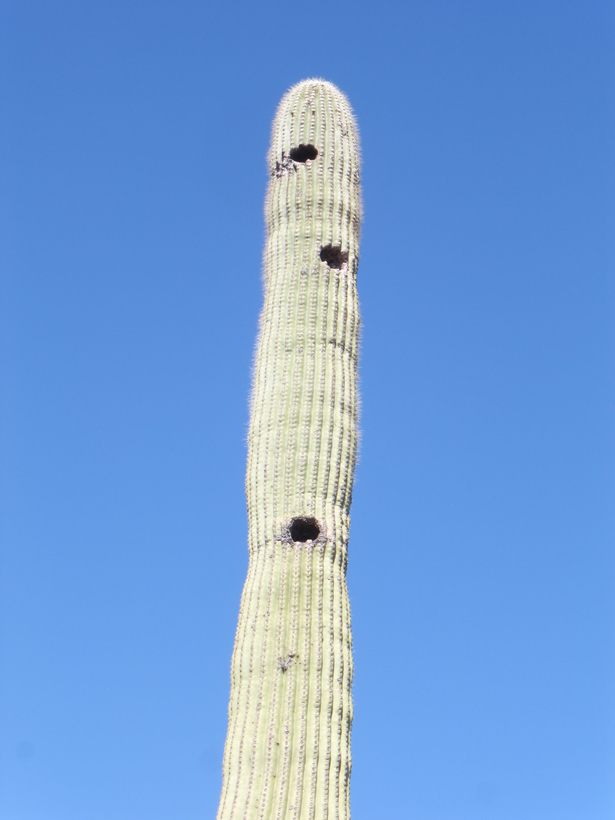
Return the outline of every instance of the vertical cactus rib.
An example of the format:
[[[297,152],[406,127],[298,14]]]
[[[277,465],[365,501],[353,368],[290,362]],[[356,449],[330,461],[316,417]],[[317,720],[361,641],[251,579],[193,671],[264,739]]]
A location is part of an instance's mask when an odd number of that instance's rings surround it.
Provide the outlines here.
[[[249,533],[249,568],[241,600],[232,662],[228,728],[218,820],[349,820],[350,738],[352,719],[352,641],[346,576],[351,497],[358,438],[358,393],[357,382],[359,315],[356,285],[361,214],[359,141],[356,125],[348,101],[334,85],[320,80],[307,80],[291,88],[281,101],[273,123],[268,159],[270,176],[265,209],[267,236],[264,254],[264,298],[253,378],[246,478]]]

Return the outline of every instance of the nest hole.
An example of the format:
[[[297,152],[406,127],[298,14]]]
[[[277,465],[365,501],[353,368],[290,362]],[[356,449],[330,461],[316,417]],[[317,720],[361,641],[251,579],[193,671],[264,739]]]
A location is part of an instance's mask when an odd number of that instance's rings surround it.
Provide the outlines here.
[[[327,245],[322,248],[320,252],[320,259],[327,264],[329,268],[336,269],[340,269],[348,262],[348,253],[343,251],[340,246]]]
[[[295,542],[300,542],[304,543],[310,541],[315,541],[318,537],[320,533],[320,529],[315,518],[296,518],[291,522],[290,529],[290,533],[291,539]]]
[[[292,160],[297,163],[304,163],[309,160],[313,160],[318,156],[318,151],[314,145],[310,144],[301,144],[289,150],[289,155]]]

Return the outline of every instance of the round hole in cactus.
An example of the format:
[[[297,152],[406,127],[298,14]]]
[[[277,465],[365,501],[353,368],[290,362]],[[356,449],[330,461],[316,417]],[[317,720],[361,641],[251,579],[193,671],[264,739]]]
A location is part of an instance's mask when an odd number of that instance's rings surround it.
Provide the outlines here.
[[[327,264],[329,268],[340,269],[348,262],[348,253],[341,250],[341,247],[337,246],[328,245],[323,247],[320,252],[320,259]]]
[[[300,542],[304,543],[308,541],[313,541],[317,539],[320,533],[320,529],[317,522],[314,518],[308,518],[300,517],[292,520],[290,527],[290,533],[291,539],[295,542]]]
[[[318,151],[314,145],[308,144],[300,144],[290,150],[289,155],[294,162],[300,163],[304,163],[308,160],[313,160],[318,156]]]

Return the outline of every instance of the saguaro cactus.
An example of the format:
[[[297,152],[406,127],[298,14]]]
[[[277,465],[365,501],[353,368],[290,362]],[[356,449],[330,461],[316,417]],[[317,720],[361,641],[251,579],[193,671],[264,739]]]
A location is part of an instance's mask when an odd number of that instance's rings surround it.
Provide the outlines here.
[[[357,371],[359,319],[356,283],[360,218],[360,161],[357,128],[347,100],[335,86],[320,80],[307,80],[291,88],[281,101],[274,122],[269,156],[270,178],[266,204],[265,292],[254,375],[246,483],[249,523],[249,570],[242,595],[232,663],[229,717],[218,820],[293,818],[300,820],[349,817],[352,645],[346,577],[349,518],[357,444]]]

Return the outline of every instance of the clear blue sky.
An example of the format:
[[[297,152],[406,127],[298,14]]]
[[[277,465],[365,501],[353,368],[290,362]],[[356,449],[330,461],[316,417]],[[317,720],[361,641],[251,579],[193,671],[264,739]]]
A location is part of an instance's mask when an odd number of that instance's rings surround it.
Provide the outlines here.
[[[422,0],[418,2],[52,2],[14,0],[0,5],[1,660],[0,820],[194,820],[214,817],[220,783],[233,637],[247,560],[244,478],[251,362],[260,308],[266,156],[271,119],[283,91],[301,79],[318,75],[339,84],[355,108],[363,141],[365,217],[358,285],[362,306],[362,450],[355,483],[349,574],[355,646],[353,820],[611,820],[615,815],[613,665],[613,284],[615,15],[612,3],[593,0]]]

